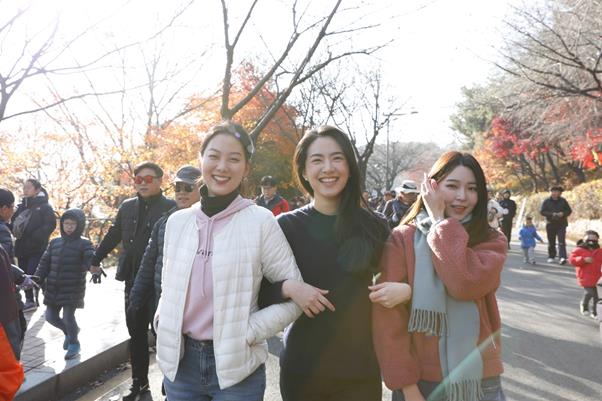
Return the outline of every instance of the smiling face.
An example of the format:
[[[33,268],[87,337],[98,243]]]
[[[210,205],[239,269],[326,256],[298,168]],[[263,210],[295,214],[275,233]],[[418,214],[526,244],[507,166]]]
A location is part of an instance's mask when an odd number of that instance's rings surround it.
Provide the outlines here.
[[[182,183],[175,188],[175,200],[178,208],[183,209],[188,208],[200,200],[199,183],[191,184],[186,184]],[[190,193],[185,189],[193,189]]]
[[[445,205],[445,216],[461,220],[473,211],[478,201],[478,195],[476,179],[472,170],[464,166],[460,165],[455,168],[438,183],[438,187],[443,197]]]
[[[201,156],[201,166],[202,174],[210,196],[221,196],[229,194],[239,187],[244,177],[249,173],[250,167],[245,157],[244,150],[241,143],[231,135],[226,133],[213,136],[205,148],[204,152]]]
[[[333,202],[338,203],[349,178],[349,166],[341,146],[332,138],[326,136],[315,139],[308,148],[303,175],[304,179],[308,181],[314,193],[313,195],[316,204],[326,202],[331,203]]]

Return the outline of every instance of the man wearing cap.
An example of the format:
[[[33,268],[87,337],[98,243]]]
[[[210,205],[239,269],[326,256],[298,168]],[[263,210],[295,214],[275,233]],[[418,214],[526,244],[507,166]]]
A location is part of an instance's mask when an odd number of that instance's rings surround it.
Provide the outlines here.
[[[163,171],[157,164],[150,162],[145,162],[136,166],[134,170],[134,186],[138,195],[124,201],[119,208],[115,220],[98,246],[93,257],[90,270],[92,274],[100,272],[99,266],[102,260],[121,242],[123,249],[120,253],[115,279],[125,282],[125,311],[129,303],[129,294],[132,287],[154,225],[164,213],[176,206],[174,201],[166,198],[162,193],[161,187]],[[149,391],[148,376],[149,359],[148,350],[148,330],[150,322],[148,310],[144,307],[134,319],[128,319],[126,314],[126,323],[130,337],[129,349],[132,368],[132,383],[129,394],[123,397],[123,401],[132,401],[138,399],[139,395]]]
[[[508,211],[502,216],[501,225],[502,231],[506,237],[508,241],[508,247],[510,248],[511,233],[512,231],[513,218],[515,217],[517,207],[515,201],[510,199],[511,193],[507,188],[502,193],[503,199],[499,203],[501,207]]]
[[[568,225],[568,216],[573,212],[566,199],[561,196],[563,189],[561,186],[553,186],[550,190],[550,197],[544,200],[541,206],[540,213],[547,219],[546,229],[548,244],[548,263],[554,262],[556,255],[556,238],[558,238],[558,249],[559,263],[564,265],[567,261],[566,242],[565,243],[566,229]]]
[[[397,190],[398,197],[388,202],[384,212],[390,227],[393,228],[399,225],[400,221],[416,200],[419,191],[415,182],[411,180],[404,180],[401,185]]]
[[[275,217],[282,213],[290,211],[289,203],[277,193],[277,182],[275,178],[271,176],[264,176],[260,182],[262,194],[257,198],[256,203],[257,205],[269,209]]]
[[[127,310],[128,318],[132,318],[142,309],[145,304],[149,303],[151,319],[154,315],[161,293],[161,277],[163,262],[163,248],[165,229],[169,216],[178,210],[189,208],[200,200],[199,181],[201,174],[200,169],[186,164],[177,171],[173,184],[175,195],[176,206],[168,211],[155,223],[129,296],[129,304]]]

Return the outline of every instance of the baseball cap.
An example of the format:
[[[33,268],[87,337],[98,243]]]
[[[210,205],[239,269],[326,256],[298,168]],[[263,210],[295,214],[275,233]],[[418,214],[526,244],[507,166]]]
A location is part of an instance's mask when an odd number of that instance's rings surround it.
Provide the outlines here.
[[[401,186],[397,187],[397,192],[408,193],[417,193],[421,192],[417,189],[417,185],[414,181],[410,180],[403,180]]]
[[[277,186],[277,182],[275,178],[271,176],[263,176],[260,182],[260,186],[265,187],[273,187]]]
[[[182,182],[194,185],[201,176],[202,175],[201,170],[197,168],[190,165],[186,165],[179,168],[177,172],[175,177],[174,182]]]

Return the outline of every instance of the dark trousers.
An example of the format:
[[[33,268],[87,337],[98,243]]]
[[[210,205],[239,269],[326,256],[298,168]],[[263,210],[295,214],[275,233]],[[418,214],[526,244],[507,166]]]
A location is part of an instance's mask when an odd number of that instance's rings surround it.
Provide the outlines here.
[[[148,330],[151,321],[148,308],[148,303],[145,303],[135,315],[128,317],[126,312],[126,323],[130,337],[129,349],[130,355],[130,361],[132,368],[132,379],[136,379],[142,383],[148,382],[149,360],[149,355]],[[125,287],[125,310],[127,311],[129,300],[129,294],[132,287],[133,283],[128,281]]]
[[[512,228],[512,219],[503,219],[501,225],[502,232],[503,232],[507,239],[508,243],[509,244],[510,244]]]
[[[31,255],[24,257],[19,257],[18,260],[19,267],[23,270],[25,274],[32,275],[34,274],[41,258],[42,254],[37,255]],[[26,296],[26,301],[30,302],[34,302],[34,293],[32,289],[24,291]]]
[[[280,388],[283,401],[380,401],[382,398],[382,386],[380,377],[357,379],[336,379],[330,378],[308,377],[291,374],[283,374],[281,368],[280,379]]]
[[[61,330],[68,338],[68,344],[79,344],[78,335],[79,329],[75,317],[75,312],[76,308],[73,306],[61,306],[47,305],[45,316],[47,322]],[[58,316],[62,308],[62,317]]]
[[[549,223],[546,225],[546,229],[548,244],[548,258],[556,258],[556,237],[558,240],[558,256],[561,258],[566,259],[567,257],[565,235],[566,237],[566,225],[562,225],[554,223]]]
[[[596,316],[596,306],[599,300],[596,287],[584,287],[585,292],[582,298],[581,305],[582,305],[584,310],[588,310],[591,311],[592,315]],[[589,305],[591,299],[593,299],[593,306],[590,310]]]

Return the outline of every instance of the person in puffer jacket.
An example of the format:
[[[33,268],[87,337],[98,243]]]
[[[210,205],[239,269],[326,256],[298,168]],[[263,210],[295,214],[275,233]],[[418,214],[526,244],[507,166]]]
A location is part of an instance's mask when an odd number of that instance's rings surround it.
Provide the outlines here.
[[[175,193],[175,199],[177,206],[165,213],[155,224],[139,269],[129,296],[129,303],[127,311],[128,320],[140,311],[145,303],[150,302],[151,321],[155,313],[161,293],[161,280],[163,261],[163,250],[165,230],[168,218],[176,211],[188,208],[199,201],[200,197],[199,186],[199,180],[201,176],[201,171],[195,167],[187,165],[181,167],[177,172],[173,185]]]
[[[263,400],[266,383],[265,363],[268,356],[267,339],[286,327],[301,314],[301,309],[291,301],[259,309],[258,297],[263,276],[272,282],[301,278],[291,249],[273,214],[240,195],[240,185],[250,170],[250,158],[254,151],[253,141],[241,125],[230,122],[225,122],[216,126],[205,136],[201,149],[201,167],[204,183],[200,190],[201,201],[189,208],[175,212],[167,221],[164,240],[163,256],[162,291],[154,323],[157,334],[157,361],[165,377],[163,382],[169,401],[182,401],[206,399],[258,401]]]
[[[602,275],[601,271],[602,265],[602,250],[599,245],[599,236],[597,232],[589,229],[585,234],[584,238],[578,242],[578,246],[572,251],[568,262],[575,267],[577,280],[578,284],[584,288],[584,294],[580,304],[580,313],[585,316],[590,316],[590,310],[589,306],[590,300],[593,300],[593,307],[591,310],[591,316],[595,318],[597,315],[596,306],[599,301],[596,286]]]
[[[60,222],[61,236],[51,240],[47,249],[40,260],[36,273],[44,283],[44,303],[47,307],[45,317],[47,322],[63,331],[66,337],[62,347],[67,351],[64,359],[73,359],[80,353],[80,345],[78,339],[79,328],[75,319],[75,308],[83,308],[86,282],[86,274],[90,267],[92,257],[94,250],[92,243],[88,239],[81,237],[85,226],[85,216],[83,211],[79,209],[69,209],[62,216]],[[63,314],[61,319],[59,315],[61,310]]]

